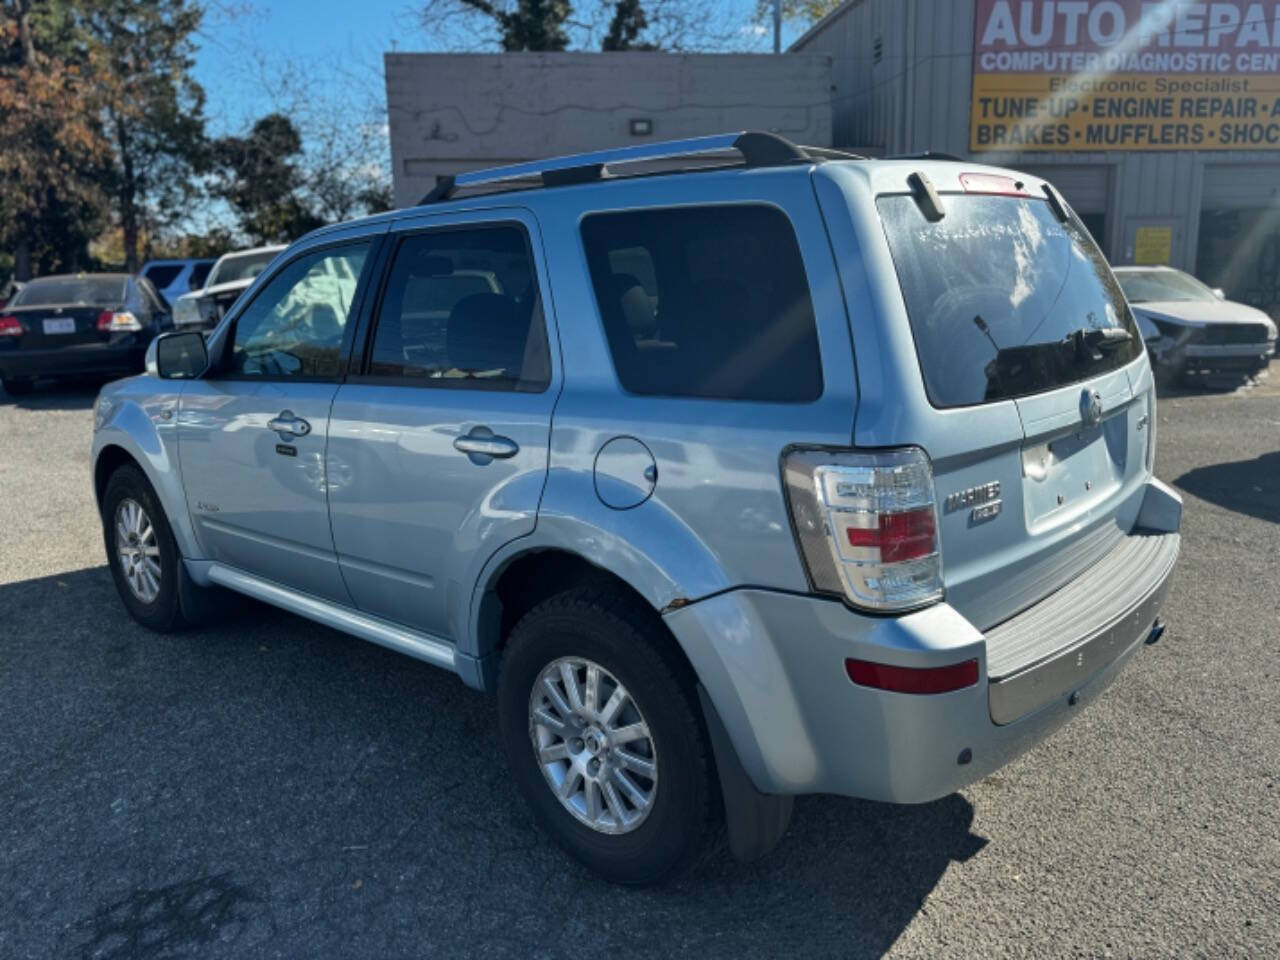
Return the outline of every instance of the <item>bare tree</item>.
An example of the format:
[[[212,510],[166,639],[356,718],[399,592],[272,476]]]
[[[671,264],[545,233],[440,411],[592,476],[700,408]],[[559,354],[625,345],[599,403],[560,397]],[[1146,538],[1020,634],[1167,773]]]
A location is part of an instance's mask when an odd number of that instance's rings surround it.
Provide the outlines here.
[[[756,48],[758,44],[746,17],[741,24],[726,20],[720,0],[585,0],[568,7],[562,22],[567,44],[553,47],[511,46],[512,38],[503,25],[522,15],[523,0],[481,0],[483,8],[474,0],[423,0],[417,18],[430,49],[444,51],[469,51],[523,49],[623,50],[632,49],[721,52]]]

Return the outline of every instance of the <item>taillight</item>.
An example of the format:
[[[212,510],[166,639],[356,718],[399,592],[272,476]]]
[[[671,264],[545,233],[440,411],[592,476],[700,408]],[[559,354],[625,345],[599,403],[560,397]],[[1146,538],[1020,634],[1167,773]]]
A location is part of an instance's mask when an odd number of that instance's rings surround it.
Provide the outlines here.
[[[899,611],[921,607],[942,599],[943,585],[932,469],[926,453],[918,447],[870,452],[794,449],[784,456],[783,473],[796,533],[812,585],[817,590],[844,596],[850,604],[876,611]]]
[[[101,332],[135,332],[140,331],[142,327],[135,315],[127,311],[115,311],[103,310],[97,318],[97,330]]]
[[[25,332],[23,326],[16,316],[0,316],[0,336],[20,336]]]

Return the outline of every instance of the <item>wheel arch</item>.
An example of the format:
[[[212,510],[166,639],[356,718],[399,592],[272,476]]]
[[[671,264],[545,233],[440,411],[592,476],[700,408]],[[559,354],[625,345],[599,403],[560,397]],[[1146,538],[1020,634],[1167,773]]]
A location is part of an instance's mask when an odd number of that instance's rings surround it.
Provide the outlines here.
[[[155,492],[165,513],[182,557],[189,559],[200,558],[202,553],[192,527],[176,459],[175,437],[162,437],[149,417],[135,404],[126,402],[114,411],[109,422],[95,434],[92,456],[92,478],[95,500],[100,511],[105,490],[111,474],[123,466],[132,465],[141,470]]]

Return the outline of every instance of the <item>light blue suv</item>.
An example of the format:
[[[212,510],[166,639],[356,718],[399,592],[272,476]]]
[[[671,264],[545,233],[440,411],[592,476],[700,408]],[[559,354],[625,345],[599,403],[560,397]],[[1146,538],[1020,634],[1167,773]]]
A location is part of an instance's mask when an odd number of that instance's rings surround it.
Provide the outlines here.
[[[446,178],[419,206],[313,232],[277,258],[210,335],[172,333],[153,344],[146,375],[106,386],[94,407],[93,475],[112,571],[124,603],[138,621],[161,632],[204,619],[233,590],[450,670],[475,689],[493,692],[511,775],[547,831],[583,862],[616,882],[653,883],[692,861],[723,820],[732,852],[746,861],[768,852],[786,829],[795,794],[830,793],[901,803],[929,802],[986,775],[1044,736],[1104,687],[1135,650],[1159,637],[1158,613],[1179,549],[1180,498],[1152,476],[1156,427],[1152,373],[1128,306],[1102,254],[1053,186],[1021,173],[938,159],[869,160],[753,132],[629,148]]]

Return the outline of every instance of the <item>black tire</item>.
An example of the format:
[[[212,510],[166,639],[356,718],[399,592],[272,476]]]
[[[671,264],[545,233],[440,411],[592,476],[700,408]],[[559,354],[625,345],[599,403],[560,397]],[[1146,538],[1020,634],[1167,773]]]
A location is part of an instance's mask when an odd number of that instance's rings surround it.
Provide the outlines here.
[[[150,483],[137,466],[125,465],[118,468],[108,480],[102,502],[102,520],[109,567],[118,592],[127,610],[137,622],[156,632],[167,633],[181,629],[188,624],[181,610],[179,591],[180,555],[165,513]],[[160,571],[158,592],[150,602],[145,602],[134,593],[126,578],[118,552],[117,510],[124,500],[131,500],[140,505],[154,528]]]
[[[716,823],[720,808],[712,753],[700,713],[692,673],[672,649],[673,642],[649,607],[613,588],[586,588],[559,594],[534,607],[513,628],[503,654],[498,685],[499,728],[511,773],[542,827],[575,858],[609,881],[633,885],[656,883],[691,866],[716,835]],[[531,732],[530,697],[541,671],[560,657],[578,657],[593,661],[624,685],[648,725],[658,762],[658,779],[649,814],[630,832],[614,835],[599,832],[576,818],[557,799],[537,760]]]
[[[13,397],[24,396],[30,394],[34,387],[34,380],[30,379],[22,379],[0,378],[0,385],[2,385],[6,393]]]

